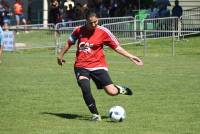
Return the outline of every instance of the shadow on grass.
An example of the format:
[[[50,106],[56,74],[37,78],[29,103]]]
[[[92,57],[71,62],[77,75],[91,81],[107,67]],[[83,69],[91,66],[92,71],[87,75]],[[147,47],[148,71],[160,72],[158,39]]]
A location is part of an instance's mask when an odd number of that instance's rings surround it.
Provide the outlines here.
[[[47,112],[43,112],[40,114],[51,115],[56,116],[61,118],[70,119],[86,120],[88,120],[89,121],[91,117],[92,116],[83,115],[85,116],[81,115],[74,114],[60,113],[55,113]],[[109,118],[106,116],[102,116],[102,119]]]

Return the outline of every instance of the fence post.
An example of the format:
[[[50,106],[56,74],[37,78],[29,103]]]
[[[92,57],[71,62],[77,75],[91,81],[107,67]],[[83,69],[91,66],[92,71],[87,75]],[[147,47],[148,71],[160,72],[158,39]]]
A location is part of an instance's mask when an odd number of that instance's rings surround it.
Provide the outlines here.
[[[146,30],[142,31],[144,32],[144,38],[143,36],[144,40],[144,56],[146,56],[147,50],[146,35]]]
[[[59,47],[58,39],[56,33],[58,29],[57,26],[58,28],[58,24],[55,25],[54,23],[54,34],[55,48],[55,55],[57,56],[58,55]]]
[[[172,56],[175,56],[175,41],[174,40],[175,36],[175,32],[173,30],[172,37]]]
[[[137,29],[137,20],[134,20],[134,31],[138,30]],[[135,41],[137,38],[137,32],[134,32]]]
[[[181,30],[182,28],[181,25],[182,27],[181,22],[181,18],[178,18],[178,40],[180,40],[181,34]]]

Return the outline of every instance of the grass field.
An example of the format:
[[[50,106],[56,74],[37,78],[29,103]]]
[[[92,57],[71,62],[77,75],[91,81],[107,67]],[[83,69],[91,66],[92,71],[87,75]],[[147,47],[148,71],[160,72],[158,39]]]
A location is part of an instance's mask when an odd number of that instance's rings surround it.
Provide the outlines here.
[[[171,57],[171,49],[170,40],[165,39],[148,41],[148,49],[147,56],[143,57],[143,46],[128,45],[124,47],[131,52],[134,52],[142,58],[145,65],[141,68],[134,65],[128,60],[118,55],[109,49],[106,50],[107,58],[110,69],[110,74],[114,82],[118,84],[126,85],[134,89],[134,95],[130,97],[122,96],[111,97],[105,94],[105,92],[96,90],[92,82],[92,92],[96,99],[97,105],[103,118],[102,122],[89,122],[90,114],[83,101],[81,92],[76,83],[73,71],[73,67],[74,53],[70,52],[66,56],[67,63],[61,68],[56,63],[56,57],[53,50],[31,50],[12,52],[5,52],[3,56],[3,62],[0,66],[0,134],[93,134],[199,134],[200,130],[200,52],[199,37],[193,37],[188,39],[190,41],[182,41],[176,42],[176,55]],[[120,105],[124,107],[127,113],[127,117],[123,123],[116,123],[110,122],[107,116],[109,108],[115,105]]]

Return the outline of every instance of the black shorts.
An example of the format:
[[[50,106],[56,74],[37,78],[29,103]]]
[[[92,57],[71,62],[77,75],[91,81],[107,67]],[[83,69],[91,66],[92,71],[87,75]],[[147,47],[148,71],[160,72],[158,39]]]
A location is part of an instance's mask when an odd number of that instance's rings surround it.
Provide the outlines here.
[[[84,76],[88,78],[88,79],[92,79],[94,82],[98,90],[99,89],[103,89],[103,87],[108,85],[113,84],[113,83],[107,71],[103,69],[96,70],[94,71],[90,71],[86,69],[82,68],[77,68],[75,67],[74,69],[77,80],[78,81],[80,76]]]

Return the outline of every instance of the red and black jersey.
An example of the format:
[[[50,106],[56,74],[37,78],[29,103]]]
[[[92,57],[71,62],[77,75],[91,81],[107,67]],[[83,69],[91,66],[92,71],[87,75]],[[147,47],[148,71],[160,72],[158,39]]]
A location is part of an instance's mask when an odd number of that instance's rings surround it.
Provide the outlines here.
[[[94,31],[88,30],[86,26],[81,26],[76,28],[75,28],[68,40],[68,44],[70,45],[74,45],[76,42],[77,40],[77,45],[76,58],[74,66],[76,67],[85,68],[91,70],[103,69],[108,70],[108,66],[106,63],[105,57],[103,49],[103,46],[106,45],[113,49],[117,48],[119,44],[119,43],[115,36],[106,28],[101,26],[97,26]]]

